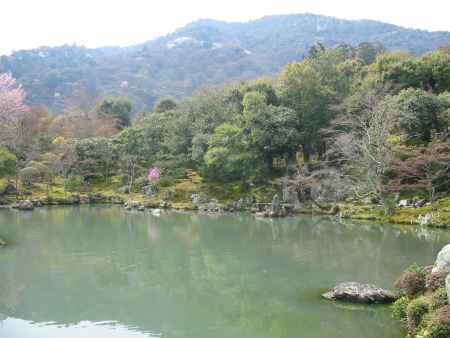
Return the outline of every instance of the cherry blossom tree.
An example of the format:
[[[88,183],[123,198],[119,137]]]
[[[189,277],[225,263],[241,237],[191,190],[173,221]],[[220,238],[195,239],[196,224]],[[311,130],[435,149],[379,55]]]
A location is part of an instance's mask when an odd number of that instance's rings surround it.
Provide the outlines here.
[[[148,181],[152,182],[158,180],[160,176],[160,170],[158,168],[154,167],[152,168],[150,168],[148,174],[148,178],[147,176]]]
[[[11,147],[15,148],[20,138],[21,128],[21,122],[24,115],[29,109],[25,102],[25,92],[21,86],[11,74],[0,74],[0,124],[2,127],[0,130],[0,143],[11,146]]]

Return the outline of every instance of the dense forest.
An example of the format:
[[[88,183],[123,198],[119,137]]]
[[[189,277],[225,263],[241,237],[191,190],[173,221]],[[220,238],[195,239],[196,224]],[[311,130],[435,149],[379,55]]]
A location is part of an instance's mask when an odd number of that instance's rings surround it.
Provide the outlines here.
[[[18,198],[39,194],[49,199],[53,195],[101,191],[122,196],[143,194],[150,198],[174,202],[189,200],[192,193],[213,195],[225,202],[237,198],[247,197],[268,202],[278,190],[285,202],[302,202],[320,210],[336,210],[338,203],[358,205],[362,201],[369,206],[364,212],[402,222],[423,222],[422,216],[427,214],[425,223],[445,227],[450,219],[449,201],[450,185],[450,141],[448,134],[450,107],[450,55],[447,47],[419,56],[401,52],[386,52],[367,43],[357,48],[344,44],[330,49],[317,42],[302,61],[288,63],[276,77],[267,77],[199,90],[182,101],[168,96],[160,98],[152,110],[131,118],[133,101],[123,97],[107,97],[98,102],[95,109],[71,115],[53,115],[46,108],[29,106],[25,101],[26,92],[10,74],[0,76],[0,108],[1,130],[0,173],[3,178],[3,194],[11,193]],[[399,203],[413,198],[418,211],[404,214],[398,212]],[[157,181],[147,179],[149,168],[157,168],[161,175]]]
[[[0,73],[11,73],[24,87],[27,92],[27,101],[32,105],[45,105],[56,113],[76,113],[92,109],[98,100],[105,96],[128,96],[134,101],[133,111],[150,110],[159,97],[170,95],[179,99],[193,93],[196,89],[212,85],[220,85],[231,80],[250,80],[262,75],[276,76],[287,63],[302,60],[313,44],[318,41],[328,48],[334,48],[341,44],[359,45],[362,59],[370,58],[374,48],[378,51],[382,46],[391,51],[399,50],[419,55],[436,49],[450,41],[450,32],[430,32],[403,28],[394,25],[365,20],[351,21],[310,14],[296,15],[271,16],[245,23],[231,23],[209,20],[201,20],[188,25],[164,37],[127,48],[112,47],[92,49],[75,46],[65,46],[53,48],[44,47],[32,50],[18,51],[0,58]]]

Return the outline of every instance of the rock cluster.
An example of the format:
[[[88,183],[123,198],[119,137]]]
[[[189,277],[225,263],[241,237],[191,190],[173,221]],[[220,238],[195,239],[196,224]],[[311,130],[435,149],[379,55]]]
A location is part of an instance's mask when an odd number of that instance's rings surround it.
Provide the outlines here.
[[[397,205],[397,207],[401,208],[404,207],[410,207],[419,208],[425,206],[427,203],[428,202],[424,199],[416,199],[412,200],[400,200]]]
[[[191,200],[193,204],[197,207],[199,211],[211,213],[219,212],[222,210],[221,209],[218,205],[218,201],[215,199],[209,199],[206,197],[199,194],[192,194],[191,196]]]
[[[124,206],[126,210],[134,210],[132,209],[139,211],[145,211],[145,207],[141,202],[132,200],[125,203]]]
[[[429,212],[431,213],[427,213],[424,215],[419,215],[417,218],[417,222],[422,226],[429,226],[443,228],[449,227],[449,225],[444,222],[440,217],[440,213],[435,213]]]
[[[397,297],[394,293],[380,288],[374,285],[355,282],[343,282],[338,285],[328,292],[323,294],[322,296],[327,299],[344,301],[357,303],[376,304],[391,303],[395,301]]]
[[[34,210],[34,204],[29,200],[23,200],[15,203],[12,207],[13,208],[19,210],[29,211]]]
[[[253,196],[249,196],[247,197],[241,198],[234,202],[230,203],[224,207],[224,210],[229,212],[240,211],[250,210],[253,208],[254,204],[256,201],[254,197]]]
[[[294,205],[291,204],[281,203],[278,195],[274,195],[271,204],[257,203],[255,204],[252,210],[255,214],[259,216],[275,218],[278,217],[284,217],[290,215],[294,212]]]

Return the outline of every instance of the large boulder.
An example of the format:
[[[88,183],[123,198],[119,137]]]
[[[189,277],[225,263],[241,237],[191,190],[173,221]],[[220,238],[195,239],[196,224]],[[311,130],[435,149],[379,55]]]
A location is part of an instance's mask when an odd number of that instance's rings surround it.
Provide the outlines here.
[[[330,291],[322,295],[325,298],[331,300],[337,300],[351,302],[355,303],[378,304],[391,303],[397,299],[396,295],[389,291],[379,288],[374,285],[355,282],[344,282],[339,284]]]
[[[432,272],[432,273],[436,273],[447,269],[450,269],[450,244],[448,244],[438,253],[437,258],[433,267]]]
[[[205,196],[200,195],[200,194],[195,193],[190,195],[192,203],[198,206],[200,205],[207,204],[209,201],[207,197]]]
[[[19,201],[15,204],[13,206],[14,209],[23,210],[33,210],[34,208],[34,204],[29,200],[21,200],[23,201]]]
[[[12,182],[8,182],[6,186],[5,186],[3,190],[0,194],[1,195],[15,195],[17,192],[17,190],[15,186]]]

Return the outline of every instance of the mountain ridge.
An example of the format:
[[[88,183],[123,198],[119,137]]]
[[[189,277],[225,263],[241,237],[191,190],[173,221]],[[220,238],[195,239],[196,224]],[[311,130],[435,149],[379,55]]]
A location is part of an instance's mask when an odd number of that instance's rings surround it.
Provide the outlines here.
[[[119,95],[130,96],[135,103],[135,110],[149,110],[158,97],[168,95],[182,97],[201,87],[220,84],[228,81],[249,79],[264,75],[274,75],[287,63],[302,59],[312,45],[319,42],[329,48],[342,44],[357,45],[363,42],[378,43],[390,50],[401,50],[416,54],[421,54],[438,48],[450,42],[450,32],[431,32],[424,30],[406,28],[392,24],[367,19],[349,20],[307,13],[287,15],[272,15],[245,22],[231,22],[209,19],[200,19],[177,29],[171,33],[139,44],[125,47],[108,46],[96,48],[76,46],[43,47],[15,52],[9,56],[0,56],[0,72],[11,72],[21,82],[28,93],[28,100],[31,104],[48,106],[54,111],[59,112],[77,109],[84,110],[92,108],[100,97],[108,95]]]

